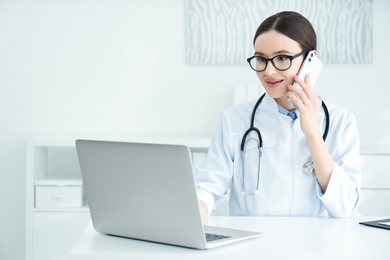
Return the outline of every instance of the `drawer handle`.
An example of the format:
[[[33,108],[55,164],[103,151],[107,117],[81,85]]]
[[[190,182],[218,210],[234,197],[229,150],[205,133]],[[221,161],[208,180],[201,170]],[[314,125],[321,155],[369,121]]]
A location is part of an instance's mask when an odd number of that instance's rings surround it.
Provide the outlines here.
[[[52,198],[58,200],[64,199],[65,195],[64,197],[64,193],[61,189],[60,191],[53,191],[52,194]]]

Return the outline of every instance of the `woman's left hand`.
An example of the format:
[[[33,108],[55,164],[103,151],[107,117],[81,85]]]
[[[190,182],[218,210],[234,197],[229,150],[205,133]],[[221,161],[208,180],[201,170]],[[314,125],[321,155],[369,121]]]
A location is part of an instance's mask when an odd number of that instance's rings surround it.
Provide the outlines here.
[[[300,101],[296,96],[289,92],[287,95],[296,105],[299,111],[300,115],[301,128],[303,132],[306,136],[321,133],[318,125],[319,115],[320,110],[322,101],[318,98],[311,86],[309,74],[308,76],[307,74],[304,81],[297,76],[294,76],[294,81],[299,84],[302,90],[294,86],[289,85],[289,90],[295,92],[301,99]]]

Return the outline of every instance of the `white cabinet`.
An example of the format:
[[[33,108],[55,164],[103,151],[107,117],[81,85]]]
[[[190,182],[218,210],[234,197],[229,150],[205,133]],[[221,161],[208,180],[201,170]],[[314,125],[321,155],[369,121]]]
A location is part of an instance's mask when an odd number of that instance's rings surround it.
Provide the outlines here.
[[[361,153],[362,169],[361,201],[358,210],[361,215],[366,216],[390,216],[390,167],[389,169],[390,154],[385,154]]]
[[[82,194],[81,198],[78,185],[82,179],[75,146],[75,139],[87,139],[154,143],[177,144],[187,145],[191,149],[194,167],[205,157],[210,140],[209,138],[175,137],[134,137],[130,136],[121,137],[76,136],[78,137],[44,137],[30,138],[27,142],[26,197],[26,260],[63,260],[68,259],[68,254],[86,226],[90,221],[90,217],[87,203]],[[36,183],[40,193],[36,197]],[[80,197],[81,203],[72,203]],[[72,199],[71,203],[63,200]],[[82,206],[71,207],[78,204]]]
[[[64,260],[69,258],[67,256],[85,228],[90,221],[90,217],[89,212],[79,212],[75,211],[61,212],[57,211],[49,212],[43,212],[39,211],[33,213],[32,253],[32,257],[27,259],[41,259]]]

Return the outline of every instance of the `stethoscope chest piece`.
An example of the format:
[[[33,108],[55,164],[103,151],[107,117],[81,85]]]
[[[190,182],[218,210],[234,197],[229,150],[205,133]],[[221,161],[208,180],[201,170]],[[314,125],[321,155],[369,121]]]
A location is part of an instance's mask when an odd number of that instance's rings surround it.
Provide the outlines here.
[[[314,166],[312,162],[309,162],[304,164],[302,169],[305,174],[309,176],[315,176],[316,174],[315,175],[315,170]]]

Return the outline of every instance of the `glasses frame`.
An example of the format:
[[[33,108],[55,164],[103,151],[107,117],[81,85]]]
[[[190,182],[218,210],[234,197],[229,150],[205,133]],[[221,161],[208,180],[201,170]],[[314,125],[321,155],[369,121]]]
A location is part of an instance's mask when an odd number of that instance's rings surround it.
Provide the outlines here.
[[[268,59],[261,56],[257,56],[255,55],[249,58],[247,58],[247,61],[252,69],[257,72],[262,72],[266,70],[268,65],[269,60],[275,68],[276,69],[280,71],[284,71],[288,70],[291,66],[292,64],[292,60],[293,60],[303,55],[304,54],[306,54],[310,51],[304,51],[294,56],[284,55],[279,55],[275,56],[272,58]],[[286,57],[290,60],[290,65],[288,68],[284,69],[280,69],[275,66],[274,59],[281,56]],[[256,59],[254,58],[261,58],[265,60],[266,62],[265,68],[262,70],[256,70],[256,69],[252,67],[251,62],[252,59]]]

